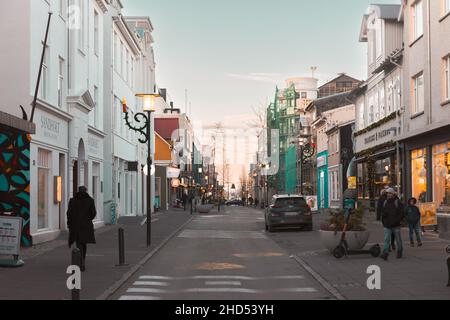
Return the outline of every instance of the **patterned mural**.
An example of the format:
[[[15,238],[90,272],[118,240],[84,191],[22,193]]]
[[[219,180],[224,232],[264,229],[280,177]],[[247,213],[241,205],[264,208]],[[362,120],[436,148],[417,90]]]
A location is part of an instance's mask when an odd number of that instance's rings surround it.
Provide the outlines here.
[[[20,216],[23,220],[22,245],[27,247],[32,245],[32,241],[30,233],[30,146],[31,136],[27,134],[9,131],[0,125],[0,214],[13,212],[13,216]]]

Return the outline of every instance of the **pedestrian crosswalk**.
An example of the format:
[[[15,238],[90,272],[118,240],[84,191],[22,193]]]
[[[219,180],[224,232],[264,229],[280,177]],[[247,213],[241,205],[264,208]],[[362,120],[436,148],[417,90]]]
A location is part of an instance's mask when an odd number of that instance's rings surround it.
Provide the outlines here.
[[[151,300],[172,299],[175,297],[189,297],[189,299],[195,299],[197,294],[203,296],[210,294],[228,295],[233,300],[233,294],[240,294],[247,295],[250,299],[267,294],[270,295],[283,293],[286,295],[293,295],[294,300],[296,295],[317,293],[319,290],[313,287],[303,286],[305,277],[301,275],[280,275],[260,277],[255,277],[243,275],[200,275],[181,277],[176,277],[157,275],[141,275],[126,291],[123,295],[119,297],[119,300]]]

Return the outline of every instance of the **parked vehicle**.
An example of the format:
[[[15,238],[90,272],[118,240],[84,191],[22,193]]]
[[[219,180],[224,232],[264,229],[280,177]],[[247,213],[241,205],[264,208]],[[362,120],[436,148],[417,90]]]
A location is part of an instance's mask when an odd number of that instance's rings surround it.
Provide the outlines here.
[[[226,202],[226,205],[229,206],[244,206],[244,204],[242,200],[238,199],[232,199],[234,200],[230,200]]]
[[[313,230],[312,212],[304,197],[297,195],[275,195],[272,200],[272,204],[265,210],[265,220],[266,230],[273,233],[276,229],[287,228],[300,228],[309,231]]]

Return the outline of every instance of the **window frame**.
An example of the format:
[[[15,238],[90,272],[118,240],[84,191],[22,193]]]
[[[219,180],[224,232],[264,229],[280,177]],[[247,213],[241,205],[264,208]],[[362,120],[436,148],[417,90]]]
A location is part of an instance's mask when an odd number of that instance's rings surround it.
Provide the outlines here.
[[[443,101],[446,102],[450,101],[450,54],[443,58],[443,83],[442,81],[443,87]]]
[[[413,84],[412,88],[413,102],[412,106],[413,108],[411,111],[413,116],[421,114],[425,111],[425,81],[424,72],[422,71],[412,78],[412,84]],[[421,77],[422,81],[422,105],[420,110],[418,107],[419,98],[418,95],[419,92],[418,87],[418,81]]]
[[[414,42],[424,36],[424,13],[423,0],[418,0],[411,4],[411,11],[412,21],[411,25],[412,29],[411,38],[412,36],[412,42]],[[421,14],[419,16],[418,11],[418,10],[419,4],[421,9],[419,13]],[[420,17],[420,24],[418,23],[419,21],[418,17]],[[420,29],[419,28],[420,25]]]

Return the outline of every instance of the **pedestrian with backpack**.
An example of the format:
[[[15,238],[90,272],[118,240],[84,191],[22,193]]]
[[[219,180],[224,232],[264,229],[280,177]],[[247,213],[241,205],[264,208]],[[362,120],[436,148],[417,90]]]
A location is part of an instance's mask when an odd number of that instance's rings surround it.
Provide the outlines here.
[[[419,208],[416,206],[417,202],[417,198],[412,198],[408,201],[408,205],[405,208],[405,217],[407,224],[408,222],[410,241],[411,247],[415,247],[414,240],[414,233],[415,233],[418,245],[418,247],[422,247],[421,232],[421,214]]]
[[[401,223],[404,217],[404,209],[400,199],[396,196],[396,192],[390,187],[387,191],[387,198],[383,205],[382,210],[382,221],[384,228],[384,248],[383,253],[380,257],[387,261],[389,255],[389,251],[391,244],[392,235],[394,235],[397,246],[397,257],[398,259],[402,258],[403,254],[403,247],[401,235]]]

